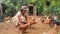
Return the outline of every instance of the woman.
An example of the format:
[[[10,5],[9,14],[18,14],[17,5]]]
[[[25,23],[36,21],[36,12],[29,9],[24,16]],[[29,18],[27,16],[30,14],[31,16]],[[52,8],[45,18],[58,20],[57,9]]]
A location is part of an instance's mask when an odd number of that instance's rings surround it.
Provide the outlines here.
[[[18,24],[17,22],[19,30],[23,32],[27,29],[30,24],[29,22],[28,24],[28,19],[26,13],[27,9],[28,10],[26,6],[22,6],[21,9],[21,14],[16,16],[18,17],[18,22]]]

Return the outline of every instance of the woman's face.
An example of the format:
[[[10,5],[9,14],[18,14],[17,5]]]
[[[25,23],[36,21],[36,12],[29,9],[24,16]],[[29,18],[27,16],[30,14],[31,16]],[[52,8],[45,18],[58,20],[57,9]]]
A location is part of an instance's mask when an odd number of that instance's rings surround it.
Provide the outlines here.
[[[25,14],[26,12],[26,10],[22,10],[22,12],[20,13]]]

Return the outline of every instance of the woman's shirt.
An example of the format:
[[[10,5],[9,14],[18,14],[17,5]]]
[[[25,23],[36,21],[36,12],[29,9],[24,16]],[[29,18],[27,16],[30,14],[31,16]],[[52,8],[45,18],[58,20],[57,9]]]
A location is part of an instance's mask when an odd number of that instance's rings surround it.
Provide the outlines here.
[[[26,20],[25,16],[21,16],[20,19],[21,22],[25,22]]]

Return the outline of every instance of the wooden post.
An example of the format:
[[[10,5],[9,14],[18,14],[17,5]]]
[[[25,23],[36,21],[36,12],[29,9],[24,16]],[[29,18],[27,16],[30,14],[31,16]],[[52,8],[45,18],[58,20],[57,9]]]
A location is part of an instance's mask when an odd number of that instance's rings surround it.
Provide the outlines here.
[[[3,13],[2,10],[2,6],[0,2],[0,11],[1,9],[0,13],[1,11],[0,15],[4,14]]]

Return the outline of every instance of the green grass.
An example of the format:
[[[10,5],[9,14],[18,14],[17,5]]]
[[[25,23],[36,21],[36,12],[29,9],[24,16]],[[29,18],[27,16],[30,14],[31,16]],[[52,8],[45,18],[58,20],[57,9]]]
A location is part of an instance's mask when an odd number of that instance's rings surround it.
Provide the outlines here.
[[[59,29],[58,34],[60,34],[60,30]]]
[[[60,34],[60,31],[57,33]]]

